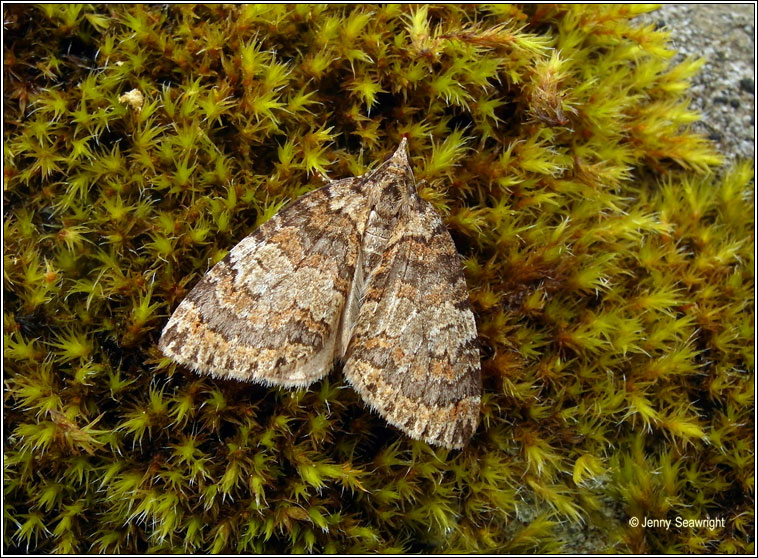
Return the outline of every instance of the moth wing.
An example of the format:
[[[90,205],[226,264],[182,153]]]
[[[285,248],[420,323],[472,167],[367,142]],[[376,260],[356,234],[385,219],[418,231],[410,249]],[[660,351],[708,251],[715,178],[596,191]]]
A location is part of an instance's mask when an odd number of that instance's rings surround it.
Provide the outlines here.
[[[359,188],[355,188],[356,177],[334,182],[301,198],[280,212],[235,246],[227,256],[209,271],[178,306],[162,332],[158,347],[166,356],[200,373],[221,377],[284,386],[306,386],[327,374],[338,356],[343,312],[351,291],[360,249],[359,233],[356,223],[367,205]]]
[[[473,436],[479,421],[481,389],[481,378],[476,326],[460,261],[451,237],[439,215],[429,203],[421,200],[422,208],[406,214],[393,232],[383,255],[376,268],[368,273],[358,314],[345,356],[344,375],[366,402],[388,421],[413,438],[452,448],[460,448]]]

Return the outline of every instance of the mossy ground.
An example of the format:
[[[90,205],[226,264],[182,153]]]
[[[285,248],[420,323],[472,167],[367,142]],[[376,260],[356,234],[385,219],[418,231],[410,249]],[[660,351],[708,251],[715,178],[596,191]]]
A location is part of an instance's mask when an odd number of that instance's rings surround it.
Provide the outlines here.
[[[191,552],[556,551],[587,548],[620,552],[754,552],[753,161],[724,170],[710,146],[686,127],[698,117],[687,109],[687,80],[700,66],[693,60],[670,68],[664,33],[633,23],[642,6],[151,6],[4,6],[4,291],[5,549],[38,552]],[[162,325],[190,287],[239,240],[291,200],[321,184],[320,173],[335,179],[360,174],[396,147],[406,135],[421,194],[441,210],[463,257],[481,339],[485,395],[482,426],[465,451],[446,451],[411,441],[369,412],[336,372],[309,390],[289,391],[198,377],[162,358],[155,347]],[[628,525],[631,518],[725,518],[719,528],[645,529]],[[134,88],[142,92],[144,104],[119,98]],[[575,533],[590,537],[580,548]]]

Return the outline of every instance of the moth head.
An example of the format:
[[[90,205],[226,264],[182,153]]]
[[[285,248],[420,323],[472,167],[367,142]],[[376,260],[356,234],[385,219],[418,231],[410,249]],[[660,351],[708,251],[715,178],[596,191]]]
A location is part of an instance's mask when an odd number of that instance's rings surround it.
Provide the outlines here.
[[[418,200],[416,185],[407,152],[407,139],[403,138],[397,150],[371,174],[368,184],[371,189],[370,196],[374,210],[383,217],[388,218],[392,217],[415,206]]]

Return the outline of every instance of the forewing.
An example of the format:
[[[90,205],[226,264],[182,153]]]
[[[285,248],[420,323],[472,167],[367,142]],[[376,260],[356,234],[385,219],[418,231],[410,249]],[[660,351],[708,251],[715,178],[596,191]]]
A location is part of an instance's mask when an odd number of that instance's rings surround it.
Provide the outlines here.
[[[360,248],[358,224],[366,210],[366,203],[356,185],[359,179],[351,178],[332,183],[301,198],[276,215],[234,247],[228,255],[205,275],[178,307],[163,330],[159,346],[165,355],[197,372],[249,381],[286,386],[306,386],[329,372],[337,355],[343,312],[352,285]]]
[[[413,438],[452,448],[460,448],[471,438],[478,424],[480,408],[481,384],[480,364],[475,320],[469,304],[468,292],[459,257],[452,240],[440,217],[429,203],[421,201],[420,209],[407,212],[392,234],[380,262],[367,276],[360,308],[345,357],[344,374],[365,400],[388,421]]]

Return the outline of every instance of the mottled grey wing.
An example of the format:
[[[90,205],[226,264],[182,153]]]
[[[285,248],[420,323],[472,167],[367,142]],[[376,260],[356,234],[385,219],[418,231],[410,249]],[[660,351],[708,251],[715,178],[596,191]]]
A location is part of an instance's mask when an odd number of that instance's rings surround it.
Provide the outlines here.
[[[366,402],[387,420],[413,438],[452,448],[460,448],[469,440],[477,428],[480,410],[481,380],[476,324],[469,303],[468,291],[460,260],[450,235],[440,217],[430,204],[422,201],[419,210],[406,213],[393,232],[380,262],[367,276],[360,307],[345,357],[344,374]]]
[[[365,220],[366,204],[360,189],[352,187],[358,179],[352,178],[332,183],[301,198],[276,215],[233,248],[226,258],[213,267],[180,304],[163,330],[158,346],[166,356],[200,373],[282,386],[305,386],[326,375],[339,355],[343,311],[350,294],[360,250],[358,222]]]

